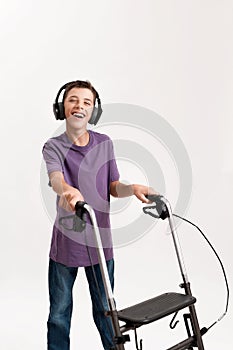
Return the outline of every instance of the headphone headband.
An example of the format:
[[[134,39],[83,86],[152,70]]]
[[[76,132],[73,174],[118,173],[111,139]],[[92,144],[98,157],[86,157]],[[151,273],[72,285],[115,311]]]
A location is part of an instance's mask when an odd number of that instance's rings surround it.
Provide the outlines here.
[[[101,116],[102,112],[101,100],[100,100],[98,92],[95,89],[89,82],[90,81],[84,81],[78,80],[76,81],[72,81],[65,84],[60,88],[55,99],[55,101],[53,105],[53,110],[56,120],[62,120],[66,119],[65,115],[64,106],[64,97],[62,102],[59,102],[59,98],[63,90],[67,90],[66,89],[69,85],[74,84],[74,88],[75,87],[79,87],[78,85],[80,84],[80,88],[87,88],[91,90],[95,94],[95,98],[97,101],[97,107],[94,106],[93,111],[91,117],[88,124],[92,124],[96,125]],[[77,86],[75,86],[76,83]]]

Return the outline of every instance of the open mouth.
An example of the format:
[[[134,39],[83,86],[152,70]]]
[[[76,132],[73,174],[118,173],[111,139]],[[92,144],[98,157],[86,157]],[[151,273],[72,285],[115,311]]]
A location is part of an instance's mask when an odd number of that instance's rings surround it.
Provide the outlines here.
[[[73,116],[77,118],[80,118],[81,119],[85,117],[85,114],[83,113],[75,112],[71,114],[73,115]]]

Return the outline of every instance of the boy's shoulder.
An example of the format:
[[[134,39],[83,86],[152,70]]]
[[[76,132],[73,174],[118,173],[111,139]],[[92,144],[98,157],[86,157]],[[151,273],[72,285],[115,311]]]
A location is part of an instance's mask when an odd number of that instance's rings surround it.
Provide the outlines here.
[[[68,141],[68,138],[66,136],[65,132],[59,135],[55,136],[54,136],[48,139],[47,142],[51,143],[55,142],[54,143],[62,141],[65,142],[63,141]]]
[[[72,144],[68,138],[65,133],[63,133],[57,136],[54,136],[48,139],[45,143],[43,148],[49,147],[50,148],[58,148],[62,147],[66,148],[70,148],[70,147]]]
[[[111,141],[111,139],[108,135],[101,133],[91,130],[89,130],[89,132],[97,142],[110,141]]]

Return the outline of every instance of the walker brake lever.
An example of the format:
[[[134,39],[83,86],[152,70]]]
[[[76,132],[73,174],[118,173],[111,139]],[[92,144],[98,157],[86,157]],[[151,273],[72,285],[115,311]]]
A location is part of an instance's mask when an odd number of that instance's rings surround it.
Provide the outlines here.
[[[150,201],[156,203],[154,204],[156,205],[152,206],[143,207],[143,211],[145,214],[149,214],[151,216],[155,218],[159,218],[163,220],[169,217],[169,213],[166,205],[164,201],[163,200],[164,197],[160,195],[146,195],[145,197],[150,200]],[[154,213],[149,209],[156,209],[156,212],[158,213]]]
[[[86,222],[84,216],[86,210],[83,206],[87,203],[86,202],[82,202],[80,201],[76,203],[75,208],[75,214],[70,216],[62,217],[59,220],[59,224],[64,228],[69,231],[82,232],[86,227]],[[70,228],[66,225],[64,224],[64,220],[68,220],[66,219],[73,219],[73,223],[72,228]]]

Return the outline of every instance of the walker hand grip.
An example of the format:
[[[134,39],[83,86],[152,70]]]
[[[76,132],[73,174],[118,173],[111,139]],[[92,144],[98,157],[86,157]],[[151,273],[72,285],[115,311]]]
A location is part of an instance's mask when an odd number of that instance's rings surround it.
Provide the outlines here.
[[[152,202],[153,202],[157,203],[158,201],[161,202],[161,199],[163,196],[155,194],[148,194],[150,195],[145,195],[145,197],[151,201]]]
[[[147,197],[150,201],[155,203],[155,206],[152,206],[144,207],[143,210],[145,214],[149,214],[151,216],[155,218],[160,218],[163,220],[170,216],[166,205],[162,198],[164,197],[160,195],[152,194],[154,195],[146,195],[146,199]],[[149,209],[156,209],[156,213],[151,212],[153,211],[149,211]]]
[[[87,204],[85,201],[77,201],[75,205],[75,207],[76,213],[81,207],[82,209],[84,205]]]
[[[74,231],[78,232],[82,232],[85,228],[86,226],[86,222],[84,218],[84,214],[86,210],[84,207],[84,205],[87,203],[84,201],[77,201],[75,205],[75,215],[74,219],[73,226]]]

